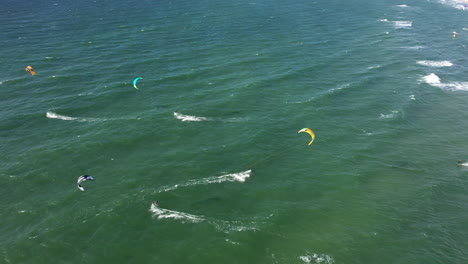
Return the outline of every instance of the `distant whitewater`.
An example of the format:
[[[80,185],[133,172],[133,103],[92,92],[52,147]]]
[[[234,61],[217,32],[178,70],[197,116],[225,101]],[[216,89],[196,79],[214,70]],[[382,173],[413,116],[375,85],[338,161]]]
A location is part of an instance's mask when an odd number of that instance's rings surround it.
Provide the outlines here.
[[[196,222],[200,222],[204,220],[204,218],[203,217],[190,214],[161,208],[160,207],[153,204],[152,204],[149,211],[153,213],[153,216],[158,218],[159,219],[165,219],[169,218],[174,219],[179,219],[185,221]]]
[[[468,82],[455,82],[443,83],[440,78],[436,74],[432,73],[428,75],[423,77],[422,80],[426,83],[432,86],[451,91],[468,91]]]
[[[299,259],[308,264],[310,263],[325,264],[331,264],[335,263],[335,260],[330,256],[325,254],[321,254],[311,253],[313,254],[308,253],[308,254],[303,256],[299,256]]]
[[[205,117],[199,117],[195,116],[185,115],[175,112],[173,114],[175,118],[176,118],[184,122],[195,122],[206,121],[210,120],[209,118]]]
[[[424,66],[433,67],[447,67],[454,66],[452,65],[454,64],[449,61],[438,61],[422,60],[423,61],[418,61],[417,63]]]
[[[160,191],[157,193],[161,192],[165,192],[177,189],[183,187],[193,186],[198,185],[203,185],[215,183],[230,182],[245,182],[251,175],[252,170],[248,170],[246,171],[237,173],[225,174],[225,175],[209,177],[200,179],[196,179],[190,180],[184,183],[178,184],[172,186],[168,186],[162,187]]]
[[[412,21],[391,21],[387,19],[379,19],[379,21],[384,22],[389,22],[393,24],[395,28],[411,28],[412,26]]]

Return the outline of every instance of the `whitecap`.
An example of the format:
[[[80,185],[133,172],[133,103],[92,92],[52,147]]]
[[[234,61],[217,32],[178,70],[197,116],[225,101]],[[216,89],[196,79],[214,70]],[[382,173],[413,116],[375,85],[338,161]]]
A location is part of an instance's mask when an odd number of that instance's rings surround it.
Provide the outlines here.
[[[367,67],[367,69],[372,70],[373,69],[377,69],[383,67],[380,65],[374,65],[376,66],[371,66]]]
[[[441,83],[440,79],[436,74],[432,73],[428,75],[423,77],[424,82],[425,82],[432,85],[440,84]]]
[[[396,5],[397,7],[406,8],[410,6],[407,5],[404,4],[400,5]]]
[[[445,83],[441,82],[441,80],[436,74],[432,73],[428,75],[423,77],[422,80],[426,83],[439,88],[451,91],[468,91],[468,82],[453,82]]]
[[[397,113],[398,115],[398,111],[394,110],[393,110],[388,114],[382,114],[381,112],[380,117],[382,119],[390,119],[395,117],[396,115]]]
[[[153,204],[151,204],[149,211],[153,213],[153,217],[157,217],[159,219],[175,219],[186,220],[194,223],[204,221],[204,218],[200,216],[195,215],[177,211],[160,208],[160,207]]]
[[[422,60],[423,61],[418,61],[417,63],[424,66],[433,67],[447,67],[454,66],[452,65],[454,64],[449,61],[438,61]]]
[[[209,119],[205,117],[199,117],[195,116],[185,115],[175,112],[172,114],[178,119],[184,122],[195,122],[204,121],[208,121]]]
[[[395,27],[398,28],[407,28],[412,27],[412,21],[391,21],[393,22]]]
[[[299,256],[299,259],[303,261],[305,263],[327,264],[331,264],[335,262],[335,260],[330,256],[326,254],[318,254],[314,253],[312,254],[308,254],[303,256]]]

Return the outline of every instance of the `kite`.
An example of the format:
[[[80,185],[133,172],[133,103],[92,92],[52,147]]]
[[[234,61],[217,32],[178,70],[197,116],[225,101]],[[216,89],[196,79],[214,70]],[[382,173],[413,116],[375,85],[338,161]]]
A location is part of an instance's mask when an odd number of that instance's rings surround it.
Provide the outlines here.
[[[25,69],[25,71],[28,71],[31,75],[35,75],[36,73],[33,67],[31,66],[27,66]]]
[[[310,135],[312,139],[308,144],[309,145],[311,145],[313,142],[316,136],[314,131],[312,129],[308,128],[304,128],[300,130],[299,129],[298,133],[304,132],[309,134]]]
[[[81,185],[81,182],[88,180],[94,180],[94,178],[92,176],[88,175],[81,175],[83,176],[79,176],[77,181],[77,185],[78,189],[81,189],[79,190],[84,191],[84,189]]]
[[[135,78],[133,82],[133,86],[135,89],[139,89],[136,84],[138,83],[136,82],[140,79],[144,79],[140,77],[136,77],[138,78]]]

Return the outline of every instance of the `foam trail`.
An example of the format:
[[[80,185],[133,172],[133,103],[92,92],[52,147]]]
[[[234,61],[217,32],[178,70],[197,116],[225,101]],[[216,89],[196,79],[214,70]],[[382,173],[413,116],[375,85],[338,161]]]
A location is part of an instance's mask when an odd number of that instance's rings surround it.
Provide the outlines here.
[[[439,87],[439,88],[451,91],[468,91],[468,82],[453,82],[445,83],[441,82],[441,80],[436,74],[432,73],[428,75],[423,77],[422,80],[428,84],[432,86]]]
[[[98,121],[108,121],[126,119],[135,119],[139,120],[142,118],[132,118],[134,117],[128,118],[124,117],[116,118],[92,118],[72,117],[68,116],[60,115],[59,114],[49,111],[45,113],[47,118],[64,120],[67,121],[89,122]]]
[[[49,118],[53,119],[68,120],[85,121],[84,119],[83,119],[72,117],[65,116],[61,115],[51,112],[48,111],[46,114],[46,117]]]
[[[412,21],[391,21],[393,22],[395,27],[398,28],[407,28],[412,27]]]
[[[424,60],[422,61],[418,61],[417,63],[424,66],[433,67],[447,67],[454,66],[452,65],[454,64],[449,61],[434,61]]]
[[[237,173],[227,174],[219,176],[207,177],[208,178],[196,179],[190,180],[184,183],[171,186],[162,187],[162,190],[158,192],[165,192],[177,189],[177,188],[190,186],[201,185],[205,185],[215,183],[220,183],[228,181],[231,182],[237,181],[238,182],[245,182],[247,178],[251,177],[251,170],[247,170],[247,171]]]
[[[194,223],[204,221],[204,218],[200,216],[190,214],[171,210],[160,208],[156,205],[152,204],[149,211],[153,213],[153,216],[158,218],[159,219],[169,219],[167,218],[186,220]]]
[[[185,115],[175,112],[172,114],[178,119],[184,122],[192,122],[207,121],[211,119],[204,117],[199,117],[195,116]]]

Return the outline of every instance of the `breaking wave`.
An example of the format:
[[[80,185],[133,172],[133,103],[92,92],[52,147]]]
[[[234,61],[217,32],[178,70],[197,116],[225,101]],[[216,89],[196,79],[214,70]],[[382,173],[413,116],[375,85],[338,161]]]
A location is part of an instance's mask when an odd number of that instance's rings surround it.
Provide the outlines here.
[[[440,78],[436,74],[432,73],[428,75],[423,77],[422,80],[426,83],[432,86],[451,91],[468,91],[468,82],[455,82],[443,83]]]
[[[433,67],[447,67],[454,66],[452,65],[454,64],[449,61],[434,61],[424,60],[422,61],[418,61],[417,63],[424,66]]]
[[[195,116],[185,115],[175,112],[173,114],[175,118],[176,118],[184,122],[194,122],[207,121],[211,119],[204,117],[199,117]]]
[[[317,254],[315,253],[311,254],[307,253],[307,254],[303,256],[299,256],[299,259],[303,261],[304,263],[327,264],[332,264],[336,261],[330,256],[325,254]]]

